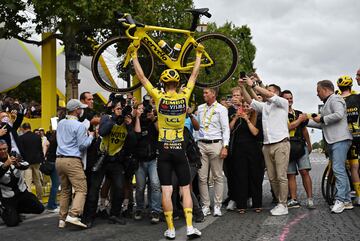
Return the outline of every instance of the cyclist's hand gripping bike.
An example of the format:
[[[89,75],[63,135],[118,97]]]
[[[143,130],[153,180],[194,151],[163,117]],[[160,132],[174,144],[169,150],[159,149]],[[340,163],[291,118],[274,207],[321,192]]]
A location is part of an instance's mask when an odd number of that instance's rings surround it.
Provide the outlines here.
[[[100,86],[108,91],[121,93],[133,91],[142,85],[133,79],[134,74],[132,70],[131,61],[131,57],[127,50],[129,45],[132,43],[136,46],[140,46],[138,50],[138,58],[146,77],[150,80],[154,69],[154,55],[169,68],[175,69],[188,80],[195,62],[195,48],[200,42],[205,48],[202,58],[200,72],[196,84],[199,87],[215,87],[220,85],[230,78],[237,66],[238,62],[238,51],[236,45],[230,38],[218,33],[212,33],[206,34],[197,39],[194,36],[198,21],[201,15],[212,17],[207,8],[202,9],[190,9],[185,11],[191,12],[193,16],[192,24],[190,30],[145,25],[137,22],[128,14],[123,14],[119,20],[125,30],[126,36],[119,36],[111,38],[98,47],[94,55],[92,61],[92,71],[95,79]],[[186,39],[181,47],[178,43],[173,49],[162,40],[157,43],[155,42],[151,33],[155,31],[166,32],[185,35]],[[176,56],[173,54],[177,51]]]

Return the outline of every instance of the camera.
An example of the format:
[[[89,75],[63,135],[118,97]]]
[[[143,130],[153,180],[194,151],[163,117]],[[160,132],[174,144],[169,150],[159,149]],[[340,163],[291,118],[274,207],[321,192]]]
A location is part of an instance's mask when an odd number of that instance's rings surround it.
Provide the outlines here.
[[[9,157],[15,157],[17,161],[18,164],[17,169],[22,170],[24,170],[28,168],[29,167],[29,163],[28,162],[23,160],[21,156],[22,155],[20,155],[15,151],[11,151],[9,155],[11,156]]]
[[[109,96],[109,101],[107,102],[112,102],[113,105],[119,102],[120,102],[122,107],[126,105],[127,94],[126,96],[126,94],[112,93]]]
[[[148,95],[144,95],[143,100],[143,104],[144,110],[143,115],[146,119],[147,114],[152,112],[153,111],[153,107],[150,102],[151,97]]]

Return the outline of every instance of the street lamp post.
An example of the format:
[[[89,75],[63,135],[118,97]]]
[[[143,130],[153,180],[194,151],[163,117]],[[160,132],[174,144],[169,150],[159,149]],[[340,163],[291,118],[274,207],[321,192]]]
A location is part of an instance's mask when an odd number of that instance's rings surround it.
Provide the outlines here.
[[[68,51],[66,51],[66,74],[65,72],[66,80],[66,97],[67,101],[70,99],[77,99],[78,97],[78,83],[79,85],[80,81],[78,78],[79,69],[81,56],[79,55],[74,47],[70,47]]]

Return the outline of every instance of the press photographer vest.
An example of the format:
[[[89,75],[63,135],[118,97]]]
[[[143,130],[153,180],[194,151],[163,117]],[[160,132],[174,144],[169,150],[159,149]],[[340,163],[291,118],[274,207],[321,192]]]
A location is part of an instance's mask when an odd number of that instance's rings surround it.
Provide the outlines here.
[[[128,134],[128,132],[124,123],[120,125],[115,124],[112,128],[110,134],[103,137],[100,146],[100,150],[103,151],[107,151],[107,152],[109,156],[113,156],[122,150],[123,146],[124,146],[125,140]]]

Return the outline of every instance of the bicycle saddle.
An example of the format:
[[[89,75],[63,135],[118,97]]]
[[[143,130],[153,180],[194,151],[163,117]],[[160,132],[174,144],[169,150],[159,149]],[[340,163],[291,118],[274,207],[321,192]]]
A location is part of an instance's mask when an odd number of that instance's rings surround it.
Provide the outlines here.
[[[185,9],[186,12],[191,12],[192,14],[203,15],[209,18],[211,17],[211,15],[208,11],[210,10],[207,8],[202,8],[198,9]]]

